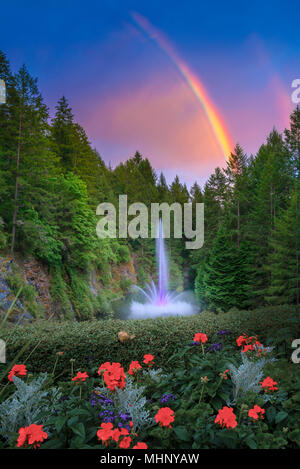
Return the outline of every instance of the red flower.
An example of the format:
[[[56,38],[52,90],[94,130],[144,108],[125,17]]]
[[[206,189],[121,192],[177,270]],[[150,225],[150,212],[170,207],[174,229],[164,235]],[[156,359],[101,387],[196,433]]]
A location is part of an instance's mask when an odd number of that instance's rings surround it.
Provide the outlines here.
[[[203,344],[208,341],[207,335],[203,333],[196,333],[194,337],[194,342],[201,342]]]
[[[229,379],[228,378],[227,374],[229,371],[229,369],[227,369],[222,373],[220,373],[220,376],[225,380]]]
[[[274,385],[279,384],[272,379],[273,378],[267,377],[261,383],[260,381],[261,387],[266,391],[264,392],[270,391],[274,391],[279,389]]]
[[[160,424],[161,427],[164,426],[171,428],[171,423],[174,422],[175,418],[174,411],[168,407],[164,407],[159,410],[155,416],[155,418],[156,422]]]
[[[148,448],[147,444],[142,442],[138,442],[132,449],[148,449]]]
[[[246,343],[246,335],[244,334],[240,336],[239,336],[237,340],[236,338],[236,342],[239,347],[243,344]]]
[[[40,445],[40,443],[47,439],[48,435],[47,433],[43,431],[43,425],[40,425],[32,424],[28,427],[24,427],[19,429],[19,436],[17,442],[17,447],[21,447],[25,445],[33,445],[34,448],[38,448]]]
[[[126,376],[123,368],[122,368],[120,363],[113,363],[111,364],[108,362],[106,363],[100,367],[98,373],[102,369],[104,370],[103,377],[103,378],[108,389],[112,391],[117,387],[123,389],[125,385],[125,380]]]
[[[108,442],[114,435],[113,424],[110,422],[106,423],[102,423],[101,426],[101,427],[97,432],[98,439],[101,440],[107,447]]]
[[[129,367],[129,371],[127,372],[131,375],[134,375],[138,370],[142,368],[142,367],[139,363],[138,361],[132,361]]]
[[[254,346],[251,344],[247,345],[245,345],[242,351],[243,353],[247,353],[246,352],[254,350]]]
[[[259,418],[263,419],[264,418],[263,415],[265,412],[266,411],[257,405],[255,405],[254,408],[249,410],[248,415],[250,417],[251,417],[256,420]]]
[[[83,382],[89,377],[86,372],[82,373],[79,371],[76,376],[72,378],[72,381],[76,381]]]
[[[119,446],[121,449],[125,449],[129,448],[130,444],[132,440],[131,437],[127,436],[128,437],[124,437],[119,444]]]
[[[233,414],[233,409],[225,406],[223,408],[219,410],[218,414],[215,420],[215,423],[219,423],[221,427],[225,427],[225,426],[229,429],[231,428],[235,428],[237,425],[236,417],[234,413]]]
[[[12,377],[15,376],[26,376],[27,372],[26,366],[22,364],[18,365],[17,363],[16,365],[14,365],[9,373],[8,378],[12,383],[13,381]]]
[[[110,368],[111,367],[111,363],[110,362],[106,362],[100,366],[98,370],[98,374],[101,375],[101,372],[106,370]]]
[[[129,434],[128,430],[124,428],[120,429],[116,428],[112,433],[112,439],[116,442],[118,442],[120,437],[129,435]]]
[[[148,364],[149,368],[150,367],[154,364],[149,362],[152,362],[154,360],[154,356],[150,354],[146,354],[145,353],[143,362],[146,364]]]

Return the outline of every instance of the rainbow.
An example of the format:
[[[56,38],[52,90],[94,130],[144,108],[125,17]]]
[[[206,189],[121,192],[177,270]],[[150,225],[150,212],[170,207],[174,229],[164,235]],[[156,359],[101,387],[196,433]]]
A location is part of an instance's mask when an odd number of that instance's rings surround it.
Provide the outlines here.
[[[136,23],[149,37],[155,41],[162,50],[166,53],[178,70],[195,97],[202,107],[206,115],[216,139],[223,154],[228,161],[233,150],[233,143],[228,130],[215,105],[210,98],[204,86],[200,81],[193,73],[185,62],[179,58],[173,48],[158,30],[152,26],[146,18],[135,12],[131,12],[132,17]]]

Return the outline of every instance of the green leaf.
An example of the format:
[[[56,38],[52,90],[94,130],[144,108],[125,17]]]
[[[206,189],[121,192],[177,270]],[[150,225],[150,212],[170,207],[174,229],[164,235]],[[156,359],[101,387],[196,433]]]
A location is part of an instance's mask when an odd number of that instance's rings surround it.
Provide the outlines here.
[[[250,447],[249,448],[253,449],[257,449],[257,445],[254,439],[250,437],[249,437],[245,439],[246,444]]]
[[[54,425],[55,423],[55,428],[58,433],[60,433],[68,418],[68,416],[63,416],[56,419],[55,420]]]
[[[182,441],[190,441],[191,436],[189,434],[185,427],[181,426],[179,426],[174,428],[174,431],[177,437]]]
[[[74,425],[70,426],[71,430],[83,440],[85,439],[85,430],[84,426],[82,422],[79,422]]]
[[[284,411],[280,411],[276,416],[275,419],[275,423],[279,423],[283,421],[287,416],[288,418],[288,413]]]

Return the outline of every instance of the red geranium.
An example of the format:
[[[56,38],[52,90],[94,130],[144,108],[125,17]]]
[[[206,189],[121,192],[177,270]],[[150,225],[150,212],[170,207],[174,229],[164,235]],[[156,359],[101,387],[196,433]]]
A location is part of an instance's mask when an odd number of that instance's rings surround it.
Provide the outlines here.
[[[97,432],[98,439],[100,440],[107,446],[109,440],[112,439],[114,434],[113,426],[114,425],[110,422],[106,423],[102,423],[101,426],[101,427]]]
[[[279,389],[274,385],[279,384],[272,379],[273,378],[267,377],[260,383],[262,388],[266,391],[264,392],[270,391],[274,391]]]
[[[120,437],[129,435],[129,434],[128,430],[124,428],[120,429],[118,429],[118,428],[114,430],[112,434],[112,439],[116,442],[118,442]]]
[[[254,350],[254,346],[251,344],[247,345],[245,345],[242,351],[244,353],[249,352],[247,351],[252,351]]]
[[[103,378],[108,389],[112,391],[117,387],[123,389],[125,385],[125,380],[126,376],[124,370],[121,365],[120,363],[114,363],[106,362],[100,366],[99,371],[98,369],[98,374],[101,375],[102,370],[103,372]]]
[[[17,442],[17,447],[21,447],[25,445],[33,445],[34,448],[38,448],[40,445],[40,443],[47,439],[48,435],[47,433],[43,431],[43,425],[41,425],[31,424],[30,426],[21,428],[19,430],[19,436]]]
[[[119,444],[119,448],[124,449],[130,448],[129,447],[132,440],[131,437],[127,436],[128,437],[124,437]]]
[[[246,335],[244,334],[240,336],[239,336],[237,340],[236,338],[236,342],[239,347],[245,343],[246,343]]]
[[[106,362],[100,366],[98,370],[98,374],[101,375],[102,370],[103,372],[111,367],[111,363],[110,362]]]
[[[16,365],[14,365],[8,375],[8,378],[12,383],[13,381],[12,377],[15,376],[26,376],[27,372],[26,366],[22,364],[18,365],[17,363]]]
[[[148,449],[148,448],[147,444],[142,442],[138,442],[132,449]]]
[[[233,409],[225,406],[223,408],[219,410],[218,414],[215,420],[215,423],[218,423],[220,426],[225,427],[225,425],[228,429],[232,428],[235,428],[237,425],[236,417],[234,413],[233,414]]]
[[[196,333],[194,337],[194,342],[201,342],[203,344],[208,341],[207,335],[203,333]]]
[[[76,381],[83,382],[89,377],[86,372],[81,373],[80,371],[79,371],[76,376],[72,378],[72,381]]]
[[[150,368],[153,364],[154,356],[150,354],[146,354],[145,353],[143,362],[144,362],[146,365],[147,363]]]
[[[159,410],[155,416],[155,418],[156,422],[160,424],[161,427],[164,426],[171,428],[171,423],[174,422],[175,418],[174,411],[168,407],[164,407]]]
[[[260,418],[262,419],[264,418],[263,415],[265,412],[265,410],[257,405],[255,405],[254,408],[249,410],[248,415],[250,417],[251,417],[256,420]]]
[[[139,363],[138,361],[132,361],[129,367],[129,371],[127,372],[131,375],[134,375],[138,370],[142,368],[142,367]]]

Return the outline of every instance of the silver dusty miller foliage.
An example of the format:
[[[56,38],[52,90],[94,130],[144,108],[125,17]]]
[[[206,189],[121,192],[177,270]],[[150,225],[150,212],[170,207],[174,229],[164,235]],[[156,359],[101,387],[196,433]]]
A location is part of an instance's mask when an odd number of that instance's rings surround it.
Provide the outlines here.
[[[131,378],[132,377],[126,376],[126,386],[122,389],[116,388],[112,397],[111,392],[106,387],[96,388],[98,392],[114,401],[114,406],[109,408],[114,409],[115,413],[126,413],[130,414],[135,430],[140,431],[148,428],[155,424],[154,418],[150,417],[150,413],[146,408],[147,399],[144,395],[145,387],[136,385]]]
[[[47,378],[47,372],[39,376],[35,379],[28,383],[14,375],[13,380],[16,389],[14,393],[0,405],[0,435],[6,439],[10,439],[11,436],[16,434],[21,427],[28,426],[34,423],[40,425],[44,424],[46,417],[40,418],[41,411],[44,415],[48,414],[48,416],[54,412],[54,406],[62,394],[54,387],[50,392],[49,389],[41,390]]]
[[[231,378],[233,386],[233,403],[235,403],[238,397],[248,391],[259,393],[260,389],[260,382],[263,377],[263,369],[266,363],[275,360],[272,358],[261,357],[255,361],[248,359],[246,354],[241,352],[242,360],[242,364],[238,367],[236,367],[232,364],[228,364],[229,374]],[[272,351],[271,347],[263,349],[268,353]]]

